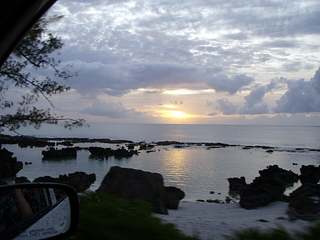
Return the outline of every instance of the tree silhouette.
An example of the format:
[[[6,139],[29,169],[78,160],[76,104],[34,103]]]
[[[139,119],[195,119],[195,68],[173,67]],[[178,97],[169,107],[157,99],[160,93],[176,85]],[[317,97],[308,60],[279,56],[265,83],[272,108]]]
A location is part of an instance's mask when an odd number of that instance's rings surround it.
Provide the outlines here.
[[[50,56],[50,54],[62,48],[63,44],[61,38],[49,32],[47,26],[50,23],[60,20],[63,16],[54,16],[50,17],[46,16],[39,20],[21,41],[11,55],[3,65],[0,70],[0,107],[2,111],[10,109],[9,113],[0,116],[0,132],[6,128],[11,131],[15,131],[21,127],[29,125],[39,129],[42,123],[56,124],[62,121],[65,128],[69,128],[83,126],[85,120],[81,119],[73,119],[55,115],[50,112],[55,107],[50,98],[52,95],[62,93],[70,90],[70,87],[60,83],[52,78],[58,79],[67,80],[77,75],[77,73],[71,73],[72,66],[67,65],[60,69],[60,62]],[[14,102],[6,98],[6,93],[13,87],[23,89],[23,93],[20,101]],[[30,71],[30,67],[37,69],[51,69],[52,74],[43,79],[35,76]],[[34,105],[40,98],[44,98],[49,103],[50,107],[46,109],[38,108]],[[11,109],[16,106],[15,110]]]

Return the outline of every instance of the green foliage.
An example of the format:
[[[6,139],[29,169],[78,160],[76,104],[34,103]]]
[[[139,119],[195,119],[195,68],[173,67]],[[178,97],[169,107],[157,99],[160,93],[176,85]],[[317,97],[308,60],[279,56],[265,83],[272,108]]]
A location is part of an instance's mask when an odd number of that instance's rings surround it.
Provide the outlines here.
[[[312,224],[308,227],[301,231],[299,231],[288,233],[283,227],[279,227],[274,229],[264,230],[265,231],[255,228],[251,228],[236,232],[231,236],[224,237],[228,240],[319,240],[320,238],[320,223],[315,223],[317,224]]]
[[[70,87],[59,83],[51,78],[66,80],[76,75],[70,72],[70,66],[66,66],[61,69],[59,67],[60,62],[49,55],[62,48],[63,44],[59,37],[49,32],[47,24],[60,20],[62,16],[54,16],[41,18],[26,35],[17,46],[13,53],[0,69],[0,109],[4,110],[17,105],[17,108],[13,114],[0,115],[0,132],[5,127],[14,132],[22,126],[30,125],[39,128],[42,123],[56,124],[64,119],[66,128],[77,126],[83,126],[84,119],[71,119],[51,114],[50,109],[38,109],[33,105],[37,102],[39,98],[43,98],[49,103],[50,107],[55,108],[54,104],[50,101],[50,97],[54,94],[58,94],[70,90]],[[22,89],[21,100],[15,103],[6,97],[8,90],[13,87]],[[52,71],[52,76],[40,77],[30,73],[30,66],[34,69],[48,69],[48,73]]]
[[[172,239],[179,240],[195,240],[195,238],[184,236],[173,224],[163,223],[160,219],[153,216],[151,211],[151,207],[145,202],[136,200],[132,203],[104,193],[90,193],[80,197],[80,218],[79,227],[75,235],[70,238],[73,239],[102,239],[106,240],[111,239],[123,240],[134,239],[141,240],[146,239],[161,240],[165,239],[168,240]]]
[[[246,229],[242,231],[236,232],[235,232],[233,236],[229,236],[225,239],[232,240],[281,240],[293,240],[292,236],[288,233],[282,228],[280,227],[281,228],[271,229],[267,231],[263,231],[259,229],[253,228]]]
[[[153,217],[150,205],[142,201],[137,200],[131,203],[114,196],[103,193],[87,193],[84,195],[80,196],[80,219],[78,231],[69,239],[81,240],[82,239],[101,239],[106,240],[110,239],[125,240],[142,240],[146,239],[159,240],[195,240],[198,238],[186,236],[181,232],[172,224],[162,222],[159,218]],[[277,228],[267,230],[263,230],[255,228],[249,228],[241,231],[226,233],[224,237],[227,240],[320,240],[320,223],[315,223],[301,231],[291,232],[287,232],[281,225]]]
[[[320,222],[313,224],[307,227],[305,231],[297,233],[297,235],[298,239],[309,240],[319,240],[320,238]]]

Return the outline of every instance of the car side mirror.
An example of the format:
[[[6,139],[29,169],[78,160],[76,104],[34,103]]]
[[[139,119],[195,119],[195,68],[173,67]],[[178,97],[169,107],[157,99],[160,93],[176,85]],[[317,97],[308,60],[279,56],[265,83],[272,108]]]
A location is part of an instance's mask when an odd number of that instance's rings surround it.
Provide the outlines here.
[[[76,191],[71,187],[67,185],[52,183],[28,183],[26,184],[19,184],[0,186],[0,239],[15,239],[19,240],[30,239],[62,239],[70,236],[74,233],[78,226],[79,218],[79,200]]]

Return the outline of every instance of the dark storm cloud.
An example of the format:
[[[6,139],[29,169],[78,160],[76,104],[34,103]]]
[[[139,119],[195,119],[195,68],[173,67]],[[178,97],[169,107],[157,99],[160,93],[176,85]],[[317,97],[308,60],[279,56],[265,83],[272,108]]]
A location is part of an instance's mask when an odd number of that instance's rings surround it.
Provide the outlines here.
[[[252,82],[254,81],[254,79],[245,75],[237,75],[231,78],[230,78],[225,75],[218,75],[211,79],[212,80],[207,81],[207,85],[211,88],[218,92],[227,92],[232,95],[239,91],[242,87],[247,86]]]

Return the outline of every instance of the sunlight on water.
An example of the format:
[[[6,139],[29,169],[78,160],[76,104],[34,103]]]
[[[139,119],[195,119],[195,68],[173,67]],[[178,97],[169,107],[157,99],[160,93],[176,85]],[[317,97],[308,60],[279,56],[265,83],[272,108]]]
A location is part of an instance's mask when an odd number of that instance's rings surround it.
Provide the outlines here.
[[[248,184],[259,175],[258,171],[263,169],[270,165],[278,164],[282,168],[299,174],[301,165],[320,165],[320,152],[304,152],[276,151],[270,154],[266,150],[254,148],[245,150],[241,146],[209,149],[203,145],[199,146],[195,145],[186,145],[182,148],[172,145],[155,147],[153,152],[140,151],[139,155],[119,160],[111,156],[108,160],[104,159],[93,158],[87,150],[77,151],[77,159],[55,160],[42,160],[41,151],[46,148],[20,148],[16,145],[2,145],[14,153],[14,157],[23,162],[32,162],[31,166],[26,164],[17,176],[27,176],[32,182],[35,178],[45,176],[58,177],[59,175],[82,171],[90,174],[95,172],[97,180],[90,189],[96,190],[112,166],[118,166],[143,170],[162,174],[166,186],[175,186],[181,188],[186,194],[186,199],[192,200],[201,199],[224,199],[228,194],[228,183],[227,178],[244,176]],[[263,129],[271,131],[261,131],[261,128],[251,128],[247,126],[241,129],[231,126],[225,129],[205,126],[199,126],[189,129],[187,125],[174,128],[162,125],[156,130],[152,124],[136,138],[141,138],[147,137],[147,131],[162,139],[164,135],[156,133],[166,131],[166,140],[178,139],[178,138],[191,140],[212,138],[221,142],[229,143],[242,142],[246,144],[255,142],[268,145],[291,149],[298,146],[309,147],[319,146],[319,128],[296,128],[296,132],[290,132],[293,128],[272,127]],[[121,147],[114,144],[92,143],[76,144],[80,147],[96,146],[116,148]],[[204,133],[201,137],[196,134],[200,127]],[[127,132],[129,136],[137,130]],[[247,132],[246,136],[242,135]],[[124,131],[129,129],[121,129]]]

